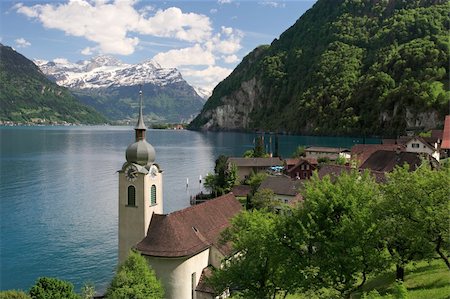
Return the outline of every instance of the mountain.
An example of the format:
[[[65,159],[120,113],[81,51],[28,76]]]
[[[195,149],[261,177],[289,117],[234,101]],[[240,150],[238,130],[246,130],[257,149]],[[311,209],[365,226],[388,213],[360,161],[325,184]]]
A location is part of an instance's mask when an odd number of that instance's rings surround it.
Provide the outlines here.
[[[163,68],[151,59],[138,64],[126,64],[111,56],[98,56],[89,60],[72,63],[64,60],[48,61],[36,60],[36,63],[47,76],[58,84],[67,87],[84,103],[93,107],[111,119],[120,121],[134,119],[136,118],[138,101],[136,96],[141,84],[143,89],[144,103],[144,112],[150,122],[179,122],[191,120],[201,109],[205,101],[196,92],[183,78],[179,71],[174,68]]]
[[[107,122],[106,118],[93,109],[82,104],[65,88],[60,86],[49,80],[45,76],[34,63],[8,46],[0,45],[0,122],[7,122],[36,123],[68,123],[95,124]]]
[[[416,0],[412,1],[388,0],[318,0],[314,5],[277,39],[269,45],[256,48],[243,59],[230,76],[217,85],[201,112],[190,124],[190,129],[217,130],[260,130],[283,131],[304,134],[322,134],[332,135],[359,134],[391,136],[402,134],[407,130],[425,130],[441,126],[445,115],[448,111],[450,96],[448,82],[449,74],[448,37],[450,18],[448,14],[450,4],[445,0]]]

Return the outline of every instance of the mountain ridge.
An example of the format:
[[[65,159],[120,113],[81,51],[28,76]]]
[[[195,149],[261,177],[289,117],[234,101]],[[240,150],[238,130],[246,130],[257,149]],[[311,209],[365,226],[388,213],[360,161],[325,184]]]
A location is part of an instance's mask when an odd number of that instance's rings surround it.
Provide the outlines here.
[[[317,135],[380,135],[393,136],[402,134],[407,130],[425,130],[441,126],[445,115],[448,111],[450,94],[446,83],[449,75],[447,34],[449,27],[448,2],[439,0],[396,1],[348,0],[331,1],[319,0],[289,28],[269,45],[261,46],[249,53],[229,76],[217,85],[201,112],[189,125],[190,129],[211,130],[264,130]]]

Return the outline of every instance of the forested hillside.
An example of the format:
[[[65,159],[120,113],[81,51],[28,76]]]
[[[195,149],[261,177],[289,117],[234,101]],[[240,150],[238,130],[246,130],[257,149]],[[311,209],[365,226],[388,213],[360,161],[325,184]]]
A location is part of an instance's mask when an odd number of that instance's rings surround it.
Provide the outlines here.
[[[423,130],[441,126],[445,115],[449,112],[449,41],[448,37],[450,18],[448,13],[450,6],[446,0],[318,0],[316,4],[269,46],[262,46],[247,55],[231,75],[217,86],[200,114],[189,126],[194,129],[257,129],[283,131],[308,134],[367,134],[396,135],[410,129]]]
[[[93,109],[82,104],[65,88],[58,85],[50,81],[43,75],[35,64],[9,47],[0,45],[0,120],[21,123],[71,123],[92,124],[103,123],[107,122],[106,118]]]

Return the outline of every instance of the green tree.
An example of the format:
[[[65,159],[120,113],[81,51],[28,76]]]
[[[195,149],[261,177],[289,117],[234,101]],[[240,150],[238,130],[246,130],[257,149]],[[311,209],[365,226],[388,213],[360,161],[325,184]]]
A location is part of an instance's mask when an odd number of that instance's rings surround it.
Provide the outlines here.
[[[119,267],[116,274],[107,290],[106,294],[106,298],[117,299],[121,298],[126,299],[130,298],[141,299],[160,299],[164,298],[164,291],[160,282],[156,277],[154,272],[147,263],[146,259],[137,252],[131,251],[128,257]]]
[[[303,204],[294,209],[292,215],[287,216],[283,241],[301,261],[307,258],[309,267],[317,269],[317,280],[311,282],[311,288],[333,288],[346,295],[353,290],[358,279],[361,285],[365,283],[368,274],[384,267],[387,255],[376,234],[376,226],[373,220],[373,208],[379,197],[379,189],[373,178],[367,172],[360,174],[355,171],[349,174],[344,173],[332,181],[328,175],[320,180],[316,173],[305,187]]]
[[[255,149],[254,147],[253,157],[265,157],[266,155],[265,147],[264,142],[264,137],[262,136],[257,136],[255,143]]]
[[[305,157],[306,155],[305,150],[305,146],[298,146],[294,152],[293,152],[291,156],[293,157],[291,158],[296,158]]]
[[[256,192],[251,199],[251,204],[253,208],[254,209],[261,210],[265,210],[269,212],[273,212],[275,211],[277,206],[281,206],[279,200],[278,202],[273,191],[269,189],[263,189]]]
[[[276,227],[279,216],[274,214],[263,211],[253,210],[255,211],[244,211],[232,219],[232,225],[223,232],[223,242],[231,242],[233,249],[236,254],[223,263],[222,269],[215,269],[212,276],[209,281],[218,294],[229,288],[234,293],[238,292],[243,298],[274,298],[277,294],[282,295],[294,291],[288,285],[289,279],[284,279],[290,275],[286,274],[297,265],[289,265],[290,259],[288,253],[279,241]]]
[[[205,187],[209,189],[213,193],[217,195],[221,195],[227,193],[231,191],[232,187],[236,185],[238,181],[237,168],[235,164],[228,165],[228,156],[220,155],[216,160],[214,169],[215,173],[213,174],[208,174],[205,178]]]
[[[257,190],[262,182],[267,176],[267,174],[263,172],[254,172],[253,169],[249,176],[245,182],[245,183],[251,187],[251,192],[252,194],[256,193]]]
[[[431,257],[437,253],[450,269],[448,254],[450,230],[449,226],[450,220],[449,199],[448,186],[450,186],[450,168],[442,167],[438,170],[432,170],[427,162],[423,164],[412,173],[407,165],[395,169],[388,177],[387,183],[382,187],[383,195],[383,200],[379,203],[377,219],[380,219],[379,226],[391,254],[397,267],[397,279],[403,280],[405,266],[409,261]]]
[[[252,149],[245,151],[243,155],[244,158],[250,158],[254,157],[254,150]]]
[[[44,277],[40,277],[37,281],[35,285],[33,285],[29,291],[29,295],[34,299],[57,299],[61,298],[74,299],[78,299],[81,297],[75,293],[73,284],[56,278]]]

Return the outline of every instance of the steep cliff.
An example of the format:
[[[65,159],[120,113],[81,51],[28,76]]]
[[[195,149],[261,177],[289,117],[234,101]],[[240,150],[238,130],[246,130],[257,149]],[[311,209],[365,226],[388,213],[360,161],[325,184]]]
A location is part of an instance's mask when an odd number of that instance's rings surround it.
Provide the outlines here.
[[[191,129],[238,130],[250,130],[257,129],[309,134],[366,134],[397,135],[411,129],[424,130],[440,126],[449,108],[450,94],[448,84],[449,73],[448,34],[450,19],[448,12],[450,7],[446,0],[319,0],[311,9],[269,46],[259,47],[246,56],[232,74],[218,85],[198,116],[190,125]]]

